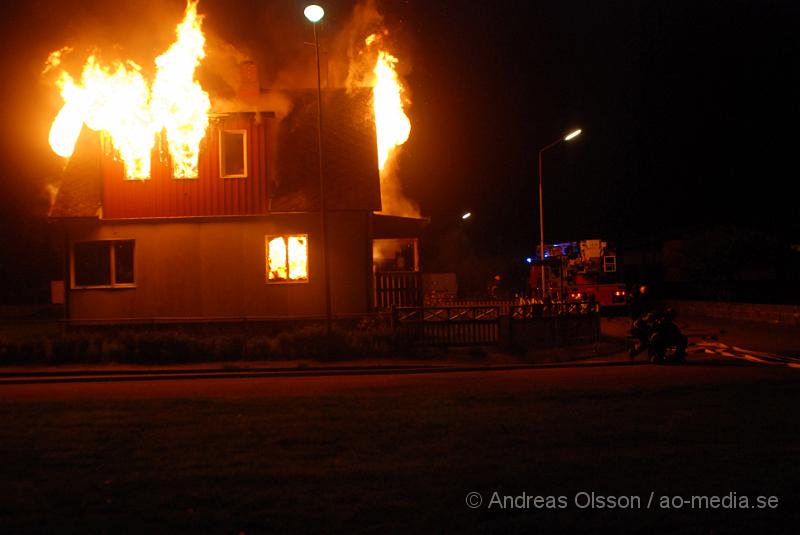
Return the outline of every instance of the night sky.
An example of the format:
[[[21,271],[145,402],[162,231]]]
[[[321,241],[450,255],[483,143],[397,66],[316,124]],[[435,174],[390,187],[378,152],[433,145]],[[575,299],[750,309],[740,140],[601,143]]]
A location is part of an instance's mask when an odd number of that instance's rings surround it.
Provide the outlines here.
[[[412,133],[399,162],[407,192],[431,219],[432,238],[445,238],[466,209],[474,213],[465,234],[474,250],[487,255],[525,255],[538,239],[537,150],[577,126],[584,129],[582,137],[546,152],[544,171],[546,241],[594,238],[671,237],[686,231],[725,223],[752,226],[800,241],[794,182],[797,178],[796,128],[800,98],[800,4],[792,1],[659,1],[470,2],[409,0],[376,2],[402,63],[410,93]],[[61,162],[47,148],[47,131],[60,105],[56,89],[39,75],[48,53],[65,45],[116,51],[145,63],[167,47],[185,4],[180,0],[157,2],[46,1],[16,2],[5,8],[2,24],[2,112],[6,122],[0,150],[0,250],[5,281],[42,264],[41,251],[46,245],[47,184],[57,182]],[[301,68],[309,59],[309,27],[302,17],[303,1],[200,0],[207,33],[256,57],[268,73]],[[323,2],[328,12],[322,29],[324,44],[347,26],[355,2]]]

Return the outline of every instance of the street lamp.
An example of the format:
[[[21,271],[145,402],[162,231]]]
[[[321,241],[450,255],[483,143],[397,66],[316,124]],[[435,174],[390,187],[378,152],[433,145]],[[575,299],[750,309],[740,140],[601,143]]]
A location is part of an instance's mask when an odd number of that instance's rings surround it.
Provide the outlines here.
[[[320,206],[320,216],[323,259],[323,271],[325,302],[325,311],[326,331],[329,335],[332,330],[332,318],[330,286],[327,233],[327,211],[323,170],[323,146],[322,123],[322,108],[320,62],[319,44],[317,30],[317,23],[324,17],[324,9],[318,5],[313,4],[307,6],[304,10],[304,16],[311,22],[313,27],[316,56],[318,115],[318,140],[319,162]]]
[[[312,4],[308,6],[304,9],[304,15],[311,23],[315,24],[321,20],[324,16],[324,9],[320,6]]]
[[[539,150],[538,159],[539,183],[539,216],[540,238],[540,260],[541,266],[542,300],[544,303],[545,287],[545,272],[544,268],[545,248],[543,224],[543,199],[542,176],[542,167],[543,153],[547,150],[557,145],[563,141],[569,141],[580,135],[582,131],[581,129],[576,129],[565,136],[556,140]]]

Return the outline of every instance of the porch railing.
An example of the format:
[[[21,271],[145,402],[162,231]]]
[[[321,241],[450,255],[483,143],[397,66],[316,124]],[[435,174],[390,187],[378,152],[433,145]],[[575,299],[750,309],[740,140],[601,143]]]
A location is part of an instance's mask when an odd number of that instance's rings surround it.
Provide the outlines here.
[[[414,307],[422,305],[422,280],[420,272],[398,271],[374,272],[374,305],[377,310],[389,310],[395,307]]]

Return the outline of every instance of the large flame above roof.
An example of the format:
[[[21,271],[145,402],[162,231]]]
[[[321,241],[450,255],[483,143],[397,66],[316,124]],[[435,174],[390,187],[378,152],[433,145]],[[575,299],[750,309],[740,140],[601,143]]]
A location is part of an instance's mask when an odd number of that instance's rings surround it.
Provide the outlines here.
[[[164,131],[173,169],[173,175],[177,178],[197,177],[199,146],[208,126],[209,96],[194,78],[195,70],[204,56],[205,38],[201,30],[202,17],[197,14],[197,0],[187,3],[184,19],[176,28],[177,39],[166,52],[155,59],[156,75],[151,85],[147,82],[141,72],[141,68],[132,61],[118,61],[109,66],[103,66],[95,55],[88,57],[78,81],[63,70],[58,81],[64,104],[52,124],[49,137],[51,148],[60,156],[67,157],[71,155],[83,124],[93,130],[105,132],[111,139],[117,157],[124,162],[127,177],[133,179],[146,179],[150,177],[151,153],[160,134]],[[48,69],[60,63],[62,50],[51,55],[48,61]]]
[[[377,136],[379,169],[383,171],[390,156],[395,148],[405,143],[409,136],[411,127],[410,121],[404,110],[403,99],[404,88],[400,82],[396,69],[398,59],[384,50],[379,50],[375,67],[374,66],[375,83],[373,90],[373,99]],[[368,46],[375,41],[374,36],[370,36],[366,41]]]
[[[348,87],[371,87],[373,92],[373,111],[376,129],[378,165],[381,185],[381,213],[410,217],[419,217],[420,213],[418,205],[404,195],[397,167],[393,163],[401,147],[410,136],[411,124],[406,108],[409,104],[408,94],[397,68],[400,62],[397,57],[388,51],[386,44],[388,31],[384,31],[372,34],[364,40],[365,46],[351,60],[350,71],[348,75]]]

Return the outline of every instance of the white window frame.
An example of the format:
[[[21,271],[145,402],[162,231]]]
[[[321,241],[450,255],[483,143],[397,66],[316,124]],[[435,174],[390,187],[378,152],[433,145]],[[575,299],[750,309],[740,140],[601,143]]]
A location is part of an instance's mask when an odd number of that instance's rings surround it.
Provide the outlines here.
[[[248,175],[249,166],[248,157],[248,142],[247,135],[248,133],[246,129],[228,129],[220,128],[218,136],[219,173],[221,178],[246,178]],[[242,174],[225,174],[224,164],[225,160],[223,137],[224,133],[231,133],[242,134],[243,143],[242,147],[243,153],[243,161],[244,165]]]
[[[608,273],[612,273],[616,272],[616,255],[605,255],[603,258],[603,272]]]
[[[136,288],[136,275],[137,271],[136,264],[136,239],[123,239],[117,238],[114,239],[80,240],[72,241],[70,245],[70,289],[108,289],[131,288]],[[110,278],[111,284],[103,285],[77,285],[75,281],[75,245],[81,243],[96,243],[99,242],[108,243],[110,266]],[[116,263],[114,243],[119,242],[129,242],[133,242],[133,275],[134,281],[131,283],[116,283]]]
[[[302,284],[310,282],[309,249],[309,241],[308,234],[294,233],[284,234],[269,235],[265,236],[265,269],[264,274],[266,283],[270,285],[279,284]],[[307,274],[305,279],[288,279],[289,254],[288,241],[289,237],[300,237],[305,238],[306,248],[306,268]],[[270,241],[278,238],[282,238],[286,245],[287,279],[283,280],[271,280],[269,277],[269,247]]]

